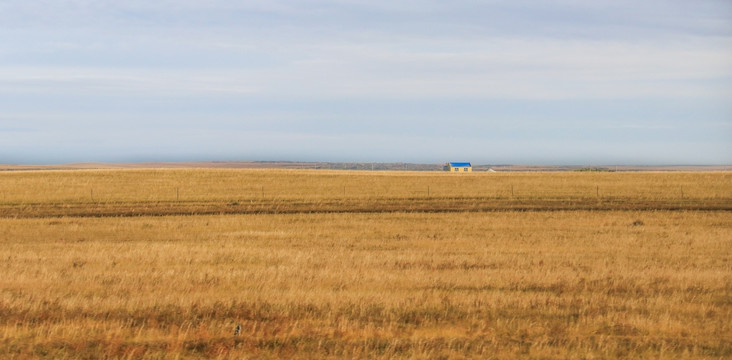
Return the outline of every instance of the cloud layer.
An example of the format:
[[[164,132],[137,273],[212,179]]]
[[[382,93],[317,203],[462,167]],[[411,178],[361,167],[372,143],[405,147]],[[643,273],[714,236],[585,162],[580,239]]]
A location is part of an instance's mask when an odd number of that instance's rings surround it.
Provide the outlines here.
[[[732,5],[726,1],[556,1],[538,4],[533,1],[205,1],[7,1],[0,3],[0,162],[57,162],[87,160],[241,159],[356,160],[441,162],[449,157],[492,163],[525,162],[728,163],[732,161]]]

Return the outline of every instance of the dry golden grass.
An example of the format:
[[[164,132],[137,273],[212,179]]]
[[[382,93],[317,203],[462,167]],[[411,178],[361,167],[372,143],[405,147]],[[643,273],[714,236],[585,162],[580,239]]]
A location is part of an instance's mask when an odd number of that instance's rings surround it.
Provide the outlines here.
[[[732,172],[690,173],[489,173],[455,174],[436,172],[386,172],[279,170],[193,170],[102,170],[80,171],[36,171],[0,173],[0,217],[80,216],[179,215],[324,212],[453,211],[525,210],[614,210],[732,210]]]
[[[732,172],[664,172],[628,173],[595,172],[521,173],[488,173],[454,174],[439,172],[383,172],[304,170],[211,170],[193,169],[188,170],[162,169],[158,170],[87,170],[65,171],[24,171],[0,173],[2,197],[0,201],[13,204],[166,201],[229,201],[247,199],[307,199],[448,197],[517,198],[560,198],[564,199],[632,197],[638,199],[730,199],[732,188]]]
[[[570,174],[480,174],[457,177],[431,173],[354,173],[291,171],[123,171],[55,172],[0,174],[0,190],[8,195],[3,203],[10,217],[0,218],[0,352],[7,358],[445,358],[732,358],[732,213],[728,210],[705,211],[673,210],[620,211],[611,210],[407,212],[398,209],[426,197],[411,190],[429,185],[438,205],[460,200],[499,197],[482,188],[511,186],[528,204],[550,198],[562,203],[581,203],[583,197],[570,195],[590,187],[588,198],[597,197],[592,185],[614,190],[618,201],[654,203],[653,195],[634,196],[639,188],[653,189],[659,198],[673,200],[675,188],[684,187],[685,203],[711,201],[729,205],[732,186],[729,173]],[[64,209],[68,202],[94,208],[99,201],[156,208],[165,200],[159,193],[176,186],[190,190],[190,204],[256,200],[256,186],[274,189],[260,201],[268,206],[282,206],[283,199],[306,201],[314,208],[291,214],[240,214],[184,216],[70,217],[18,209],[43,204]],[[328,212],[311,211],[329,200],[345,209],[350,202],[381,200],[399,205],[387,212]],[[75,196],[91,185],[100,192],[95,202]],[[252,194],[229,195],[236,187],[251,187]],[[242,324],[242,335],[233,336],[235,324]],[[345,198],[335,189],[347,185]],[[558,195],[548,190],[569,189]]]

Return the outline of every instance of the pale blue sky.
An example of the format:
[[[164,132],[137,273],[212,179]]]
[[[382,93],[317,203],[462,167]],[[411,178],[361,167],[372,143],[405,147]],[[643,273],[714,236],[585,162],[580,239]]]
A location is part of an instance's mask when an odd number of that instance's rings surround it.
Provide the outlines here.
[[[86,161],[118,161],[255,160],[423,162],[466,161],[481,164],[732,164],[732,2],[727,0],[559,1],[475,0],[340,1],[124,0],[0,0],[0,163],[56,163]]]

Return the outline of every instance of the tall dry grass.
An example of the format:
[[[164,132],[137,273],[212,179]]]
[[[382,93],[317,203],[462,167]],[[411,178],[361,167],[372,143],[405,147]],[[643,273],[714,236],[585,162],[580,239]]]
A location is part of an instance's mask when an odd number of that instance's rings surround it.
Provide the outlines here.
[[[0,219],[0,351],[12,358],[175,358],[179,357],[262,358],[340,358],[344,357],[399,358],[727,358],[732,356],[731,293],[732,218],[728,212],[569,212],[427,214],[423,213],[258,215],[102,218]],[[241,336],[232,335],[236,324],[244,326]]]
[[[9,358],[469,358],[732,358],[732,214],[730,173],[557,173],[469,174],[312,171],[217,170],[103,170],[0,173],[0,353]],[[129,216],[144,208],[147,214],[162,215],[180,201],[185,211],[211,205],[214,210],[253,204],[277,211],[290,205],[291,214],[164,216]],[[646,211],[582,210],[556,211],[558,203],[565,209],[582,209],[589,199],[595,203],[652,204]],[[498,211],[501,199],[538,211]],[[684,211],[704,203],[716,204],[717,211]],[[663,200],[675,211],[653,210]],[[242,335],[233,336],[235,325],[242,324]],[[432,206],[454,212],[429,213]]]

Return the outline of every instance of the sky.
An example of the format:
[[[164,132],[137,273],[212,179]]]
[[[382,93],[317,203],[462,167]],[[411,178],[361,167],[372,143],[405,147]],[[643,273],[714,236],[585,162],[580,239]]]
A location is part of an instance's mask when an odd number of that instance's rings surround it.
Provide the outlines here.
[[[164,161],[255,160],[442,163],[448,161],[470,161],[476,164],[637,165],[732,164],[732,1],[726,0],[534,0],[347,0],[341,1],[281,0],[0,0],[0,164],[48,164],[95,161],[114,162]]]

